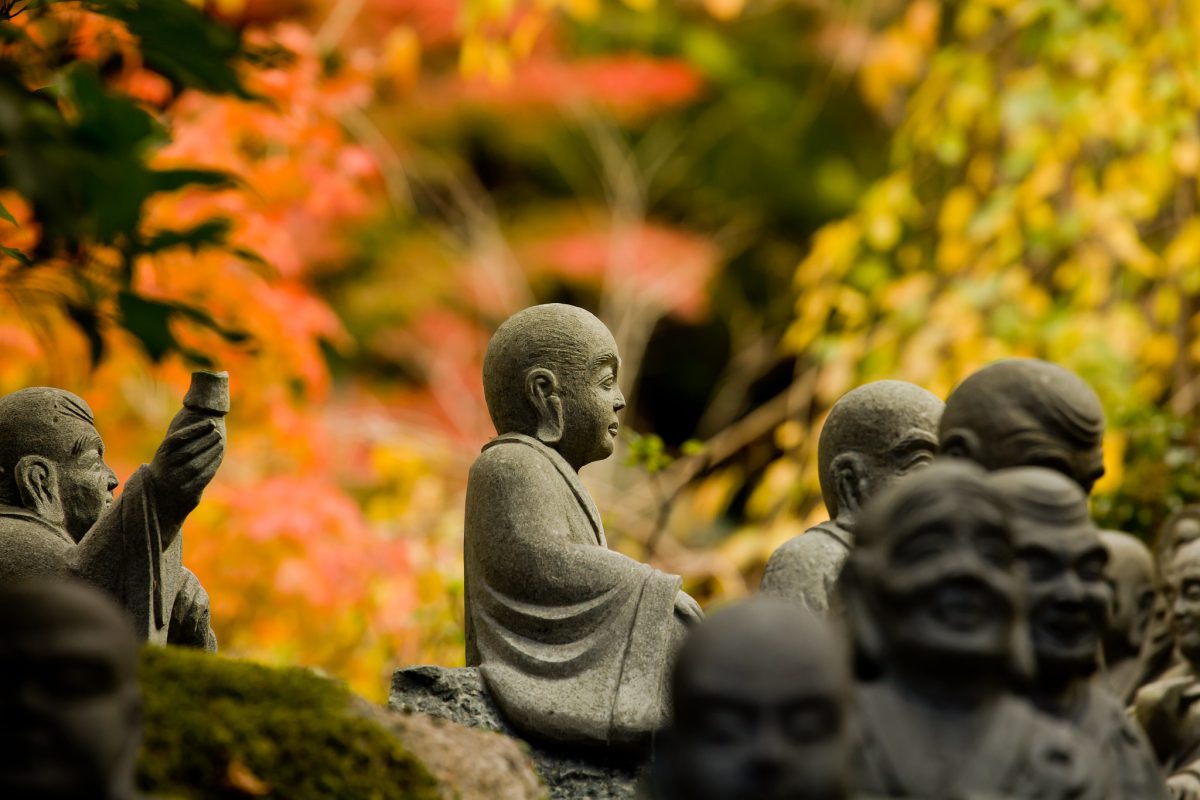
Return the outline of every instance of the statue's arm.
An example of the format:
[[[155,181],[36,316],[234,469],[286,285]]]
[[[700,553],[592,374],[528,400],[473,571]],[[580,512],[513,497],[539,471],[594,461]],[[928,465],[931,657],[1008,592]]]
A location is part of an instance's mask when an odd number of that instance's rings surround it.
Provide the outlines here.
[[[155,495],[155,505],[159,523],[164,533],[163,548],[167,547],[178,532],[187,516],[196,508],[204,490],[211,481],[220,465],[225,451],[225,435],[220,419],[204,418],[199,421],[179,427],[168,432],[148,467],[151,478],[150,486]]]
[[[181,568],[181,581],[172,611],[172,616],[168,638],[168,644],[198,648],[211,652],[217,652],[217,640],[211,625],[211,613],[209,596],[197,577],[188,568]]]

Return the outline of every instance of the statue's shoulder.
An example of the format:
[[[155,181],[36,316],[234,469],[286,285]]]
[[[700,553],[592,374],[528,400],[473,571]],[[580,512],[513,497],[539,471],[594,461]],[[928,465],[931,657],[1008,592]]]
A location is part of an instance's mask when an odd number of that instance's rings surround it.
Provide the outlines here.
[[[794,562],[810,565],[823,564],[834,560],[840,565],[850,551],[845,532],[829,520],[814,526],[785,542],[777,548],[771,557],[771,561]]]
[[[469,485],[481,489],[492,487],[507,494],[515,492],[534,491],[562,483],[562,478],[545,446],[533,440],[499,437],[486,445],[471,467],[469,477]]]

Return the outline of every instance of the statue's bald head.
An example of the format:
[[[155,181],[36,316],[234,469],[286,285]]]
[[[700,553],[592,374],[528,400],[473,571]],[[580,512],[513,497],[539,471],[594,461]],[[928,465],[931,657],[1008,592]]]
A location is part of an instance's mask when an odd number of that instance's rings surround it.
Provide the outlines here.
[[[756,599],[719,611],[693,630],[679,654],[673,677],[674,716],[668,756],[674,785],[666,796],[691,800],[744,800],[784,796],[798,800],[849,797],[851,747],[846,712],[850,690],[848,649],[823,622],[796,605],[772,599]]]
[[[992,363],[965,379],[948,397],[940,426],[940,447],[944,454],[972,459],[990,470],[1021,466],[1042,466],[1064,473],[1088,492],[1104,471],[1102,444],[1105,417],[1097,394],[1077,375],[1053,363],[1035,359],[1009,359]]]
[[[80,541],[110,502],[117,483],[116,476],[103,460],[104,447],[96,428],[92,410],[82,398],[64,390],[46,387],[34,387],[15,392],[0,399],[0,503],[24,507],[52,523],[63,526],[75,541]]]
[[[896,478],[930,462],[937,448],[937,430],[944,404],[935,395],[914,384],[893,380],[882,380],[860,386],[843,395],[833,406],[822,428],[818,444],[818,469],[823,498],[831,517],[850,527],[861,507]]]
[[[133,797],[134,768],[140,743],[142,711],[141,694],[136,680],[138,643],[129,617],[111,598],[93,587],[61,579],[6,586],[0,593],[0,716],[6,723],[0,727],[0,795],[51,798],[95,797],[114,800]]]
[[[0,501],[9,504],[20,504],[15,479],[15,468],[20,459],[28,455],[38,455],[59,463],[69,457],[76,446],[81,446],[89,430],[94,433],[95,428],[93,411],[83,399],[65,390],[47,387],[32,387],[15,392],[0,399]]]
[[[486,404],[498,434],[519,433],[534,437],[559,451],[575,468],[611,454],[616,433],[616,413],[626,404],[616,384],[619,362],[616,343],[605,325],[587,310],[564,304],[545,304],[524,309],[506,320],[491,338],[484,361],[483,374]]]

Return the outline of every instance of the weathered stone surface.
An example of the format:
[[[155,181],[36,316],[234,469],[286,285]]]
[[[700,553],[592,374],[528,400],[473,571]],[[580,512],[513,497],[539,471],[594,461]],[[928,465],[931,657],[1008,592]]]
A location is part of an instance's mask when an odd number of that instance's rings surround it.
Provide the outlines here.
[[[134,771],[142,732],[141,701],[137,680],[137,641],[127,616],[107,595],[90,586],[56,576],[0,588],[0,798],[131,800],[136,797]]]
[[[209,598],[195,576],[183,566],[181,527],[220,465],[225,449],[225,414],[228,410],[228,376],[223,373],[194,373],[191,388],[152,461],[137,470],[114,503],[117,478],[104,461],[104,448],[91,410],[81,398],[60,389],[37,387],[19,391],[0,399],[0,580],[17,580],[42,575],[73,574],[109,592],[127,609],[141,638],[156,643],[174,643],[215,651],[217,642],[210,626]]]
[[[1066,474],[1088,492],[1104,472],[1103,452],[1104,412],[1097,394],[1080,377],[1058,365],[1037,359],[1015,358],[994,362],[967,377],[947,398],[939,429],[940,451],[947,455],[970,459],[990,470],[1022,466],[1044,466]]]
[[[843,573],[841,587],[862,670],[874,679],[860,684],[856,698],[862,733],[857,773],[863,792],[921,797],[954,797],[973,792],[1062,800],[1102,795],[1092,754],[1069,728],[1039,712],[1012,691],[1015,677],[1028,670],[1028,628],[1019,613],[1022,579],[1015,565],[1015,542],[1008,502],[980,467],[964,460],[945,460],[901,479],[872,500],[859,521],[857,543]]]
[[[486,731],[494,731],[520,738],[520,734],[507,724],[485,689],[478,669],[429,666],[413,666],[394,672],[388,707],[396,711],[417,712]],[[628,800],[634,798],[641,764],[640,757],[600,748],[578,749],[527,742],[530,755],[553,800]]]
[[[643,751],[668,712],[667,682],[671,664],[688,626],[703,617],[698,604],[680,589],[682,581],[608,548],[600,516],[577,473],[586,464],[611,456],[619,426],[617,414],[626,404],[617,383],[620,362],[613,336],[595,316],[571,305],[551,304],[524,309],[502,324],[491,339],[484,363],[484,386],[488,408],[499,435],[486,445],[471,469],[467,490],[464,546],[466,663],[476,667],[504,720],[527,739],[554,744]]]
[[[944,403],[927,390],[904,381],[884,380],[860,386],[847,393],[834,404],[822,428],[818,444],[818,471],[823,497],[830,518],[780,546],[771,556],[762,579],[761,592],[800,603],[819,615],[828,612],[836,581],[853,545],[854,522],[869,499],[900,476],[930,463],[938,447],[937,430]]]
[[[1155,609],[1156,598],[1154,557],[1150,550],[1142,541],[1122,531],[1104,530],[1099,533],[1109,556],[1105,571],[1107,580],[1113,589],[1103,645],[1105,666],[1103,680],[1111,692],[1126,704],[1132,701],[1142,670],[1141,654],[1146,643]]]
[[[1017,558],[1025,567],[1026,580],[1022,582],[1025,609],[1036,668],[1028,693],[1040,710],[1068,724],[1100,754],[1095,769],[1114,800],[1167,800],[1167,790],[1143,732],[1124,715],[1121,702],[1092,680],[1100,665],[1099,658],[1112,594],[1104,574],[1109,555],[1090,517],[1087,498],[1081,487],[1062,473],[1041,467],[1019,467],[992,472],[988,480],[1009,501]]]
[[[698,627],[683,647],[673,675],[673,720],[659,741],[651,784],[655,800],[759,800],[764,797],[792,800],[850,800],[853,788],[854,728],[849,710],[851,675],[845,646],[820,619],[792,602],[774,599],[756,599],[722,610]]]

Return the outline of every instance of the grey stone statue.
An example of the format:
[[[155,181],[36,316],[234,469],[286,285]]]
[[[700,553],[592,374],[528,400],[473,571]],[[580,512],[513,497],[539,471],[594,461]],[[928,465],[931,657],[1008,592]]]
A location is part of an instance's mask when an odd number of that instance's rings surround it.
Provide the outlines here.
[[[1157,680],[1141,688],[1134,697],[1134,716],[1146,731],[1163,768],[1169,776],[1168,785],[1175,800],[1198,800],[1200,796],[1200,541],[1193,541],[1175,550],[1167,565],[1164,576],[1164,587],[1171,628],[1183,660]]]
[[[1030,694],[1037,708],[1065,722],[1089,740],[1099,752],[1098,768],[1111,797],[1126,800],[1166,800],[1166,787],[1144,733],[1125,714],[1124,703],[1093,678],[1100,666],[1100,654],[1112,592],[1105,577],[1109,554],[1089,516],[1086,494],[1074,481],[1058,472],[1040,467],[1022,467],[992,472],[990,483],[1006,497],[1013,511],[1013,524],[1018,560],[1025,568],[1026,610],[1036,666]]]
[[[1171,513],[1159,527],[1154,546],[1154,557],[1156,573],[1159,585],[1147,634],[1139,658],[1139,668],[1134,684],[1135,690],[1158,680],[1186,662],[1176,646],[1164,584],[1166,574],[1174,557],[1184,546],[1200,538],[1200,505],[1185,505]]]
[[[499,436],[487,444],[471,469],[467,489],[464,554],[467,663],[479,667],[486,687],[507,720],[524,735],[561,744],[639,746],[663,723],[669,706],[667,687],[671,663],[689,625],[703,617],[698,604],[681,590],[681,581],[608,548],[599,513],[577,474],[582,466],[612,454],[624,399],[617,383],[620,363],[614,338],[595,316],[571,305],[549,304],[527,308],[503,322],[490,341],[484,363],[485,398]]]
[[[948,397],[939,429],[941,453],[973,460],[990,470],[1021,466],[1042,466],[1059,471],[1076,481],[1087,493],[1104,472],[1103,453],[1104,413],[1096,393],[1077,375],[1053,363],[1034,359],[1008,359],[992,363],[966,378]]]
[[[655,789],[652,795],[660,800],[849,800],[852,794],[853,727],[847,713],[851,686],[848,651],[817,618],[794,604],[774,599],[757,599],[723,610],[698,627],[687,640],[676,663],[673,683],[674,719],[656,742]]]
[[[862,735],[857,772],[864,791],[889,796],[948,798],[986,794],[1027,798],[1070,798],[1098,796],[1088,747],[1067,726],[1040,713],[1011,689],[1016,677],[1031,670],[1028,633],[1019,609],[1022,589],[1008,505],[979,466],[960,460],[946,460],[901,479],[871,501],[858,523],[856,547],[846,564],[841,587],[863,677],[857,698]]]
[[[59,577],[6,585],[0,591],[0,798],[55,800],[131,800],[136,797],[134,771],[141,740],[142,700],[136,678],[138,643],[126,614],[104,593],[87,585]]]
[[[1154,560],[1150,550],[1144,543],[1132,535],[1117,530],[1101,530],[1100,536],[1109,556],[1106,575],[1112,594],[1103,648],[1105,666],[1103,679],[1110,691],[1128,705],[1137,689],[1142,662],[1140,658],[1154,612],[1156,597]]]
[[[196,373],[183,405],[150,464],[138,468],[114,503],[117,478],[104,461],[104,446],[90,408],[81,398],[63,390],[43,387],[24,389],[0,399],[0,582],[70,572],[108,591],[127,609],[142,640],[216,650],[216,640],[211,628],[208,596],[194,575],[182,566],[182,525],[221,463],[225,447],[224,415],[228,409],[227,374]]]
[[[853,545],[855,521],[868,500],[898,477],[930,463],[938,447],[937,430],[944,403],[931,393],[910,383],[885,379],[852,389],[834,404],[824,424],[818,443],[818,469],[823,498],[830,518],[780,546],[770,558],[760,586],[763,594],[794,600],[821,614],[828,611],[836,580]]]

